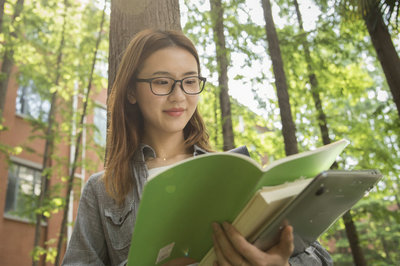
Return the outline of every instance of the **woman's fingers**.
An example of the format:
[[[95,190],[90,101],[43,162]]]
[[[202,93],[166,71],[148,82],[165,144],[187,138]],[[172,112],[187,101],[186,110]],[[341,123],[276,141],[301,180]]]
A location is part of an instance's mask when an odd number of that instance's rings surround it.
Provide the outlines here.
[[[288,258],[290,258],[290,257],[293,252],[294,248],[294,244],[293,239],[294,239],[293,234],[293,227],[291,226],[286,226],[282,232],[281,231],[280,241],[278,245],[280,250],[282,251],[282,255]]]
[[[280,238],[280,242],[269,250],[265,252],[248,242],[234,227],[228,223],[224,222],[221,227],[217,224],[213,224],[214,230],[214,247],[218,261],[216,265],[220,266],[231,265],[238,265],[242,266],[249,265],[288,265],[288,260],[293,251],[294,246],[293,241],[293,233],[292,235],[293,228],[290,226],[286,226],[282,232]]]
[[[226,233],[227,233],[225,229],[224,231],[218,223],[213,223],[214,237],[213,235],[214,243],[214,247],[218,261],[218,266],[233,265],[238,265],[245,266],[247,265],[242,255],[236,251],[235,247],[232,244]]]
[[[266,255],[268,256],[269,261],[274,262],[276,266],[277,265],[289,265],[288,261],[292,253],[294,248],[293,237],[293,230],[292,226],[285,226],[285,227],[282,231],[280,236],[280,240],[278,244],[274,246],[270,249],[266,251]]]
[[[221,250],[219,245],[218,240],[217,240],[215,235],[213,235],[214,250],[216,255],[217,261],[215,261],[213,266],[226,266],[230,264],[226,261],[226,260]]]
[[[237,251],[239,253],[244,257],[244,259],[247,263],[242,265],[262,265],[262,263],[266,261],[266,254],[255,246],[250,243],[237,231],[235,227],[228,223],[224,222],[223,227],[229,239],[234,247]]]

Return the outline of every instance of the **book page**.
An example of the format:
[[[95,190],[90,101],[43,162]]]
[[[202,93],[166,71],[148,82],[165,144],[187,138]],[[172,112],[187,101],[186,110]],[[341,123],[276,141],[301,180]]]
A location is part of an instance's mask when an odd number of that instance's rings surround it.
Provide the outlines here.
[[[236,218],[232,224],[245,238],[251,238],[263,225],[267,223],[282,209],[291,202],[292,199],[296,196],[311,182],[312,178],[297,180],[295,182],[287,183],[277,186],[265,187],[258,191],[240,213]],[[202,260],[199,266],[211,265],[217,259],[213,247]]]
[[[212,246],[212,223],[226,221],[232,223],[237,216],[258,189],[264,186],[277,185],[303,177],[312,177],[323,170],[327,170],[347,143],[346,141],[341,141],[297,156],[293,156],[275,162],[263,170],[257,162],[243,155],[228,153],[214,153],[203,155],[185,160],[158,174],[145,184],[137,216],[128,259],[128,265],[154,265],[161,249],[175,242],[168,251],[168,258],[159,260],[160,265],[171,259],[187,256],[200,261]],[[164,258],[164,253],[158,258]]]
[[[262,175],[261,169],[245,157],[234,154],[221,153],[217,154],[208,154],[173,166],[155,176],[145,185],[142,196],[133,233],[128,265],[153,265],[156,261],[161,264],[176,258],[188,256],[199,261],[212,246],[212,223],[226,221],[232,222],[246,203],[252,191]],[[157,259],[160,250],[171,243],[175,243],[171,250],[168,250],[168,257],[163,255]]]
[[[314,177],[321,172],[330,168],[338,156],[349,142],[346,140],[342,140],[317,148],[314,150],[293,155],[271,163],[270,165],[263,169],[264,173],[260,181],[257,185],[255,191],[265,186],[271,186],[293,181],[301,177],[306,178]]]

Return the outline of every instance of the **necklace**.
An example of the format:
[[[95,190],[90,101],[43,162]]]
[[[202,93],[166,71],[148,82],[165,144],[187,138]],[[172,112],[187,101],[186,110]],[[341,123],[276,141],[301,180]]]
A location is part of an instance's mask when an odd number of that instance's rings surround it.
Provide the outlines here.
[[[189,153],[181,153],[183,154],[178,154],[170,156],[169,158],[167,157],[158,157],[160,160],[165,161],[170,160],[172,158],[183,157],[187,158],[185,157],[189,157],[192,155]]]

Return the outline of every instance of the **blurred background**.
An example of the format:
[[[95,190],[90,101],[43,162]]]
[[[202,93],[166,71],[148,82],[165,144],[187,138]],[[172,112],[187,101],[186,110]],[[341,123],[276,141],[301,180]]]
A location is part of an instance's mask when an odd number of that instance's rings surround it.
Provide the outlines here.
[[[345,138],[351,141],[334,166],[343,169],[379,169],[385,176],[370,193],[323,234],[319,241],[330,251],[336,265],[396,265],[400,259],[400,191],[400,66],[399,1],[347,0],[275,0],[148,0],[63,0],[0,0],[0,202],[0,265],[59,265],[73,225],[81,190],[90,175],[103,169],[107,134],[107,98],[121,54],[127,43],[136,32],[147,27],[182,30],[195,44],[201,57],[202,75],[207,78],[206,88],[201,97],[199,107],[207,126],[213,148],[219,152],[243,145],[249,148],[252,158],[265,165],[277,159]]]

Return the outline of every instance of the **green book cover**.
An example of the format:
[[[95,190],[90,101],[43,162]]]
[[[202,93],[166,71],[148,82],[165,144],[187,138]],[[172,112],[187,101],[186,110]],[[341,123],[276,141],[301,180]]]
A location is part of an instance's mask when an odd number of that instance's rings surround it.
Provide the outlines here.
[[[278,160],[263,168],[257,162],[246,156],[233,153],[212,153],[195,157],[185,160],[158,174],[145,185],[138,212],[128,258],[128,266],[145,265],[160,265],[176,258],[187,256],[200,261],[212,246],[212,222],[233,221],[256,191],[262,187],[277,185],[300,178],[310,178],[329,168],[347,144],[346,139],[320,147],[314,150],[297,154]]]

